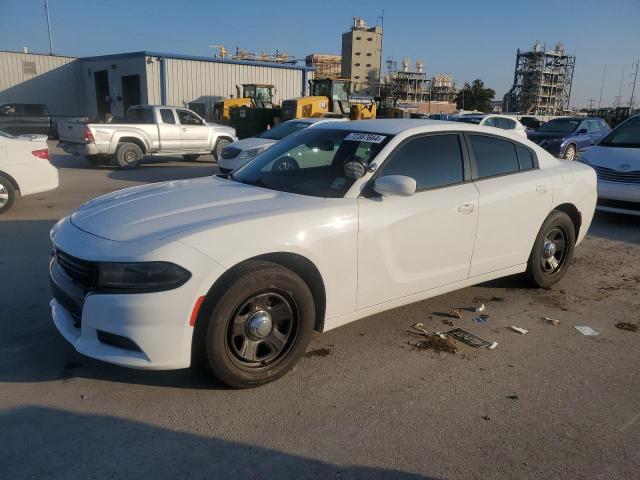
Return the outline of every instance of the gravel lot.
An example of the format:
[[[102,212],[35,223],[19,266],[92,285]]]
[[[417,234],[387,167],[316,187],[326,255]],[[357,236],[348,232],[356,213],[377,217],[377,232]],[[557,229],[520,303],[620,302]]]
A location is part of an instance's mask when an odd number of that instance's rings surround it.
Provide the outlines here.
[[[23,199],[0,219],[0,446],[0,476],[7,479],[20,478],[367,478],[640,478],[640,333],[615,328],[617,321],[640,323],[640,218],[597,214],[587,239],[577,250],[573,265],[561,283],[551,290],[528,290],[515,278],[493,282],[380,314],[314,337],[308,353],[293,371],[279,381],[252,391],[230,391],[197,371],[143,372],[114,367],[81,356],[57,333],[50,319],[48,275],[49,230],[55,221],[94,196],[139,183],[209,175],[217,170],[210,157],[189,163],[165,158],[132,171],[88,167],[82,159],[55,151],[54,163],[60,169],[61,187],[55,191]],[[473,324],[471,311],[453,323],[500,344],[495,350],[476,349],[460,344],[455,354],[416,349],[408,344],[420,338],[407,332],[412,324],[422,321],[429,330],[447,329],[447,312],[454,307],[471,308],[485,302],[490,319],[483,325]],[[573,326],[589,325],[601,335],[585,338]],[[525,336],[508,329],[511,324],[530,330]],[[561,320],[557,327],[544,321],[544,315]]]

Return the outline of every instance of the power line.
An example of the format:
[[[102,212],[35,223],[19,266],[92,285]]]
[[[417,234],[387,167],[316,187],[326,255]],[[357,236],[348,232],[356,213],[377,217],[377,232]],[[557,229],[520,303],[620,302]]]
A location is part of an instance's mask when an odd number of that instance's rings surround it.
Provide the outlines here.
[[[44,0],[44,7],[46,15],[48,31],[49,42],[50,50],[50,54],[53,55],[53,46],[52,35],[50,19],[48,3],[48,0]]]
[[[634,64],[631,66],[635,66],[635,70],[633,83],[629,106],[631,110],[632,108],[633,110],[633,105],[635,89],[638,73],[638,69],[640,64],[640,60],[639,60]]]

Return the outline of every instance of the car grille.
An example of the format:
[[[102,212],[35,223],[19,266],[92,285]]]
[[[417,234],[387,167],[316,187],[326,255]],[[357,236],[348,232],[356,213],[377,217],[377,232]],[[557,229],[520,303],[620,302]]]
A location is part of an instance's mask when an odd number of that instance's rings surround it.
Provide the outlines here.
[[[83,303],[79,303],[57,286],[55,282],[51,281],[51,287],[53,296],[62,307],[67,310],[73,319],[74,326],[77,328],[81,328],[81,320],[83,307]]]
[[[237,148],[231,147],[228,147],[224,148],[221,154],[222,159],[231,159],[237,157],[241,152],[241,150]]]
[[[592,165],[597,174],[599,180],[611,182],[625,183],[630,184],[640,184],[640,170],[623,172],[600,166]]]
[[[58,264],[62,269],[70,278],[75,284],[87,290],[92,288],[95,286],[97,278],[97,263],[79,259],[56,249],[55,254]]]

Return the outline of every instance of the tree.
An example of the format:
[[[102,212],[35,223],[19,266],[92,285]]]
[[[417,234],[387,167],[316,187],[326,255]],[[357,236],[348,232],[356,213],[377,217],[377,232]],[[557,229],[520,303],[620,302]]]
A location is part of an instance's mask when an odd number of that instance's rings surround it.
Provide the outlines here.
[[[467,110],[475,110],[485,112],[490,112],[492,109],[491,102],[495,96],[495,91],[489,88],[485,88],[484,83],[481,79],[476,79],[470,84],[466,81],[464,87],[458,92],[456,99],[457,108]]]

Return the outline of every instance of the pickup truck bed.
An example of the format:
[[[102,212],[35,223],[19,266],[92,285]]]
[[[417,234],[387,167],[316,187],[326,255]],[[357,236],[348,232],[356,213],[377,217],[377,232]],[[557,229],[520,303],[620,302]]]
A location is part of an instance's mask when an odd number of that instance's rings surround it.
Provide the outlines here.
[[[0,104],[0,130],[13,135],[36,134],[43,134],[53,138],[57,137],[59,123],[67,121],[85,121],[89,118],[80,116],[51,116],[46,105],[40,104],[8,103],[4,104]]]

